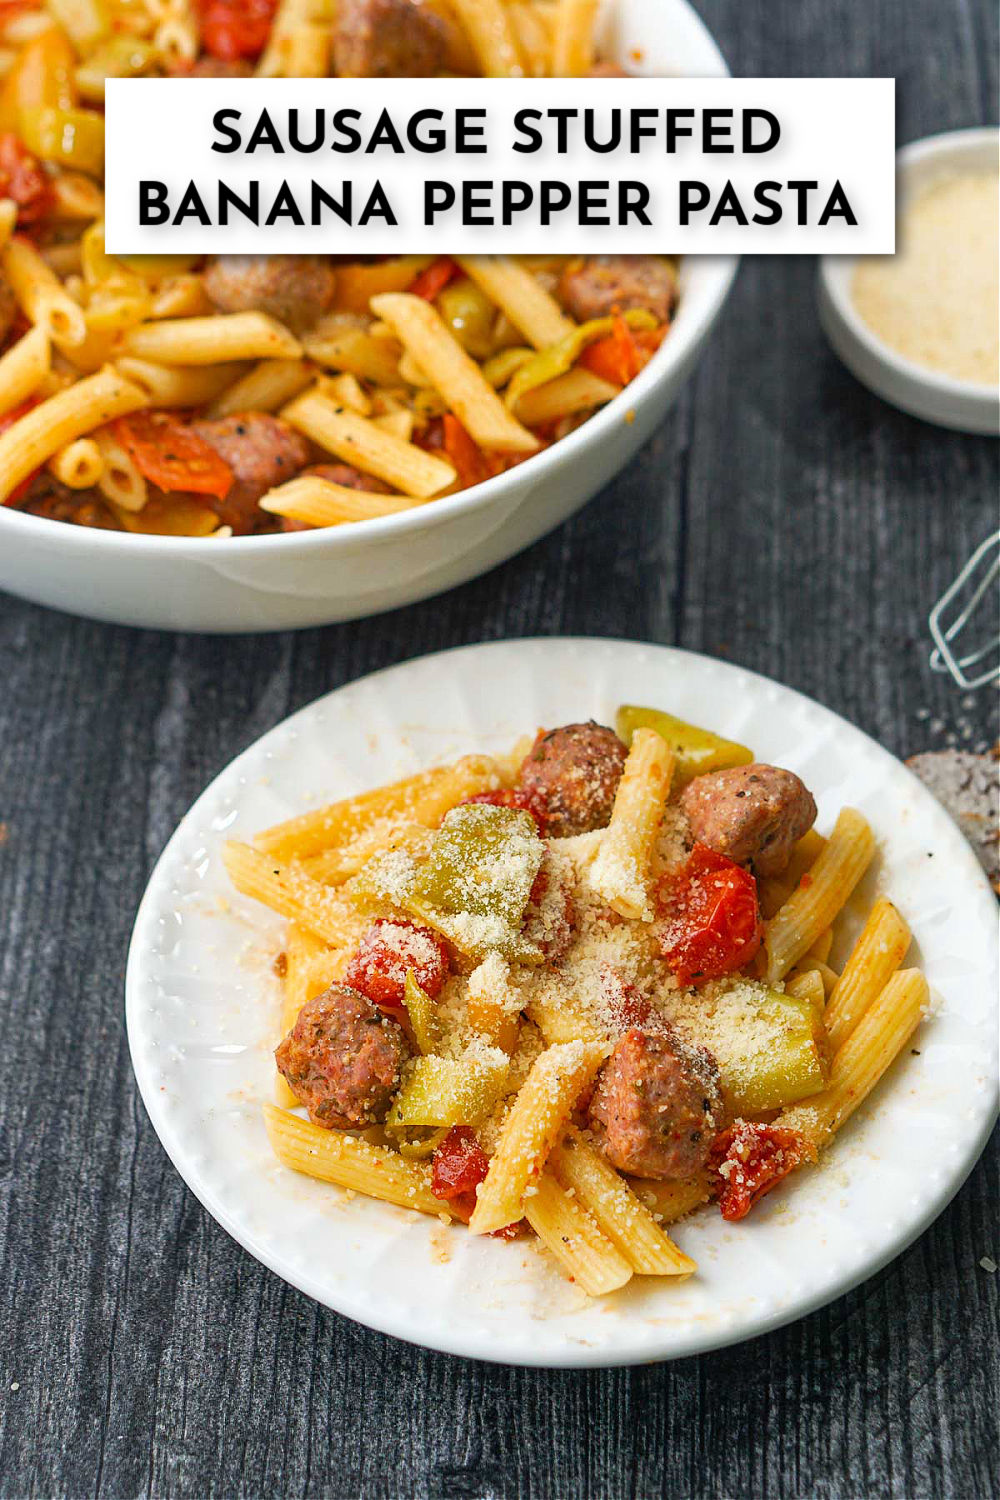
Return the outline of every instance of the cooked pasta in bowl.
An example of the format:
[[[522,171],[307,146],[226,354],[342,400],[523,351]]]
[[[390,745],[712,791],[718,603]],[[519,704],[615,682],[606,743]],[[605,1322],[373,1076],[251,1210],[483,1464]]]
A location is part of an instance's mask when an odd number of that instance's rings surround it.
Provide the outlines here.
[[[630,0],[599,6],[564,0],[351,0],[329,15],[326,0],[291,0],[250,8],[216,0],[113,0],[106,5],[27,2],[0,15],[0,547],[0,584],[39,601],[125,623],[209,630],[280,628],[357,617],[432,594],[500,562],[563,520],[613,476],[650,434],[689,373],[730,287],[734,263],[655,256],[318,256],[112,257],[104,247],[102,188],[104,80],[110,76],[403,76],[452,72],[505,74],[722,73],[725,64],[685,0],[652,8]]]

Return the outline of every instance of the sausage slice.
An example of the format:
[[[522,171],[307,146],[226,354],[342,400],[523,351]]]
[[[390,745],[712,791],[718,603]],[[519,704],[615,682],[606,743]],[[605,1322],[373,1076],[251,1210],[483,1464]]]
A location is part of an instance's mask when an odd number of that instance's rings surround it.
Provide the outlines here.
[[[228,313],[260,311],[270,315],[296,333],[302,333],[314,324],[331,303],[335,288],[335,274],[327,257],[312,255],[226,255],[209,260],[203,275],[204,291],[218,310]]]
[[[547,810],[546,832],[552,837],[569,837],[608,825],[627,753],[626,748],[612,729],[591,721],[567,725],[550,731],[540,731],[519,772],[519,787],[540,796]]]
[[[222,501],[210,501],[223,523],[244,534],[272,524],[272,518],[259,511],[256,503],[269,489],[294,477],[309,460],[309,445],[286,421],[266,413],[248,412],[217,419],[193,421],[192,429],[220,455],[234,472],[234,483]]]
[[[431,76],[445,67],[447,59],[447,28],[439,17],[419,0],[338,0],[334,41],[335,73],[348,77],[414,77]]]
[[[689,1177],[703,1166],[721,1124],[723,1108],[717,1065],[707,1050],[685,1046],[673,1031],[666,1027],[650,1032],[633,1027],[621,1038],[599,1074],[589,1109],[589,1122],[608,1160],[618,1169],[644,1178],[669,1179]]]
[[[621,311],[637,308],[648,309],[663,323],[668,319],[676,303],[676,281],[672,267],[660,257],[649,255],[598,255],[585,258],[582,263],[571,263],[561,278],[558,290],[561,301],[568,312],[580,322],[608,315],[616,308]]]
[[[329,1128],[363,1128],[384,1119],[399,1083],[401,1066],[410,1055],[410,1047],[401,1028],[358,991],[336,982],[327,991],[305,1003],[292,1030],[275,1051],[276,1065],[314,1123]]]
[[[684,790],[679,801],[697,841],[739,863],[751,865],[756,875],[765,877],[781,873],[788,864],[794,844],[813,826],[817,811],[815,801],[803,782],[794,773],[771,765],[756,763],[713,772],[694,778]]]

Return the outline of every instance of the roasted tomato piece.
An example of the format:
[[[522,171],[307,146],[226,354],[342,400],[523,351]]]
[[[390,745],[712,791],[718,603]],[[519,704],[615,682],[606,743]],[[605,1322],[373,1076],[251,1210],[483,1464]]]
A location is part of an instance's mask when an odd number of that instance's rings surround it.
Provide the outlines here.
[[[488,1168],[488,1158],[480,1146],[474,1130],[467,1126],[453,1126],[433,1154],[431,1190],[435,1196],[467,1208],[470,1214],[475,1204],[476,1189],[486,1176]]]
[[[14,132],[1,132],[0,137],[0,198],[11,198],[18,206],[17,224],[23,228],[36,224],[48,213],[53,201],[51,181],[36,158]]]
[[[698,843],[682,868],[661,879],[658,895],[663,918],[659,933],[661,953],[681,983],[711,978],[740,969],[754,958],[760,946],[763,932],[754,877],[740,865]]]
[[[433,1155],[431,1190],[434,1195],[449,1202],[453,1210],[466,1221],[470,1217],[475,1207],[477,1187],[486,1177],[489,1161],[479,1144],[475,1131],[469,1126],[456,1126],[451,1128]],[[520,1237],[524,1227],[522,1221],[494,1230],[492,1237],[508,1240]]]
[[[430,929],[411,922],[382,918],[375,921],[364,933],[345,974],[345,983],[361,992],[380,1008],[399,1011],[405,1009],[405,985],[407,970],[413,970],[417,983],[432,999],[439,995],[450,969],[449,953],[443,939]]]
[[[202,40],[205,50],[214,57],[229,62],[259,57],[268,41],[278,0],[203,0],[200,8]]]
[[[464,800],[469,803],[477,803],[514,808],[526,811],[534,818],[540,835],[545,836],[547,813],[544,798],[534,790],[519,788],[482,792]]]
[[[171,414],[160,411],[140,411],[116,420],[113,426],[118,440],[128,452],[145,478],[162,490],[209,495],[223,499],[233,485],[233,471],[209,443]]]
[[[432,302],[450,281],[461,274],[460,266],[450,257],[439,257],[419,273],[408,289],[411,294]]]
[[[759,1199],[780,1183],[789,1173],[804,1162],[816,1160],[816,1150],[800,1132],[772,1125],[739,1120],[719,1135],[713,1145],[709,1158],[709,1168],[716,1181],[721,1215],[731,1221],[742,1219]]]

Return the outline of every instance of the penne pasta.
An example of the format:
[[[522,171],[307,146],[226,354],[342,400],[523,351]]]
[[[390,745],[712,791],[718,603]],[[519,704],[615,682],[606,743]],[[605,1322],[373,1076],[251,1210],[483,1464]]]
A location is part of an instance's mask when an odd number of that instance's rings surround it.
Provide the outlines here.
[[[619,394],[620,388],[580,367],[575,367],[562,375],[523,394],[516,403],[516,415],[529,426],[539,426],[607,403]]]
[[[22,237],[15,235],[0,250],[0,267],[26,317],[31,322],[42,327],[61,348],[81,344],[87,335],[87,325],[82,308],[73,300],[57,277],[31,243]]]
[[[148,404],[146,394],[111,367],[106,368],[62,390],[28,411],[0,435],[0,501],[6,499],[25,478],[67,444],[118,417]]]
[[[511,256],[457,256],[459,263],[468,276],[478,285],[534,347],[539,350],[559,342],[573,333],[575,324],[561,309],[555,300],[525,266]]]
[[[673,767],[673,753],[655,729],[639,728],[635,732],[616,795],[610,823],[604,833],[590,872],[590,883],[606,902],[621,915],[631,919],[652,920],[647,886],[653,846],[669,793]]]
[[[831,1046],[837,1048],[845,1041],[902,962],[910,943],[910,930],[890,901],[881,898],[874,906],[842,973],[833,986],[824,1020]]]
[[[926,979],[919,971],[910,969],[896,972],[834,1055],[828,1088],[822,1093],[781,1113],[776,1123],[783,1127],[799,1131],[816,1147],[825,1144],[867,1097],[884,1075],[923,1019],[929,1004],[929,992]]]
[[[525,72],[503,0],[451,0],[452,6],[470,42],[484,77],[523,77]]]
[[[500,452],[534,452],[540,447],[539,440],[510,415],[475,363],[452,335],[433,307],[421,297],[400,293],[380,295],[372,300],[372,309],[391,325],[405,347],[426,373],[437,391],[445,398],[475,442],[485,449]]]
[[[214,419],[245,411],[275,412],[313,384],[314,374],[307,363],[298,359],[262,360],[226,387],[209,405],[207,415]]]
[[[98,483],[103,467],[103,458],[97,443],[87,436],[66,444],[48,460],[47,467],[54,477],[69,488],[79,490],[91,488]]]
[[[408,496],[395,496],[357,490],[314,476],[305,476],[290,481],[266,493],[258,502],[261,509],[267,512],[287,517],[312,527],[325,527],[390,515],[411,509],[422,502]]]
[[[245,369],[245,365],[239,363],[180,368],[123,355],[116,358],[115,365],[120,372],[147,394],[149,404],[161,409],[177,409],[198,407],[217,398],[234,384]]]
[[[125,333],[121,345],[129,355],[166,365],[197,366],[217,365],[222,362],[253,359],[296,358],[301,354],[301,345],[289,330],[268,315],[260,312],[244,312],[206,317],[171,319],[144,324]]]
[[[514,1102],[497,1151],[490,1162],[488,1173],[479,1190],[469,1227],[473,1233],[486,1234],[520,1219],[526,1190],[537,1183],[550,1151],[579,1095],[594,1076],[610,1049],[600,1044],[578,1041],[547,1048],[533,1065]]]
[[[356,940],[365,925],[355,909],[333,889],[314,880],[298,867],[284,864],[273,856],[236,841],[230,841],[224,848],[223,859],[231,881],[238,890],[294,921],[331,946],[344,948]]]
[[[551,1153],[549,1167],[563,1187],[573,1191],[577,1200],[605,1235],[618,1249],[635,1272],[648,1275],[665,1276],[689,1275],[697,1269],[696,1264],[668,1238],[641,1201],[600,1152],[593,1147],[575,1127],[570,1127]]]
[[[263,831],[255,840],[258,848],[281,859],[303,860],[342,844],[386,820],[407,820],[434,828],[447,810],[468,797],[495,789],[500,783],[494,760],[486,756],[466,756],[450,766],[425,771],[398,782],[324,806]]]
[[[272,1148],[280,1161],[290,1169],[396,1205],[439,1217],[447,1214],[448,1204],[432,1194],[429,1168],[423,1163],[406,1159],[397,1153],[342,1132],[324,1129],[270,1104],[263,1105],[265,1125]]]
[[[525,1216],[539,1238],[556,1259],[571,1280],[590,1296],[603,1296],[625,1285],[633,1274],[629,1262],[605,1235],[580,1203],[570,1196],[551,1173],[543,1172],[524,1203]]]
[[[832,922],[842,908],[870,863],[875,851],[874,839],[868,824],[860,814],[849,808],[841,811],[831,837],[810,871],[808,885],[801,884],[768,923],[766,938],[766,979],[771,983],[784,977]]]
[[[554,77],[579,77],[587,74],[595,61],[593,35],[599,0],[557,0],[553,52],[552,71]]]
[[[12,410],[37,391],[49,373],[51,365],[51,353],[48,332],[44,326],[36,325],[30,329],[0,357],[0,416]]]
[[[327,396],[317,391],[308,391],[282,410],[283,418],[313,441],[345,462],[392,485],[405,495],[421,499],[430,498],[454,482],[456,475],[450,464],[381,430],[370,421],[338,405]]]
[[[147,481],[137,467],[132,457],[116,438],[111,428],[101,428],[93,433],[93,439],[99,449],[102,462],[101,471],[96,482],[101,493],[118,507],[132,513],[141,512],[148,499]]]

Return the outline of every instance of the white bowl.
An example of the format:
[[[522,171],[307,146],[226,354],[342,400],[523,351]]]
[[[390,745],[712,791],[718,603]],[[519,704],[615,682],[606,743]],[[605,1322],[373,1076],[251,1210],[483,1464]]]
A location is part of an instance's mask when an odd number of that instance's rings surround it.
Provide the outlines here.
[[[93,530],[34,517],[0,506],[0,586],[33,601],[99,619],[144,627],[216,632],[244,632],[304,627],[363,617],[437,594],[501,563],[564,521],[609,481],[652,434],[693,369],[730,288],[737,262],[734,258],[700,258],[683,262],[677,318],[660,350],[628,389],[571,435],[528,462],[478,487],[399,515],[314,532],[224,540],[154,537]],[[686,0],[607,0],[601,22],[608,51],[636,71],[649,75],[723,76],[728,69],[711,36]]]
[[[1000,430],[1000,387],[961,380],[917,364],[884,343],[862,319],[853,301],[851,291],[857,258],[830,255],[821,259],[819,274],[819,309],[822,326],[833,348],[854,375],[872,391],[900,409],[938,425],[970,433],[997,434]],[[936,180],[962,170],[996,168],[1000,143],[1000,132],[995,128],[960,131],[929,137],[908,145],[897,153],[897,220],[901,223],[907,200]]]

